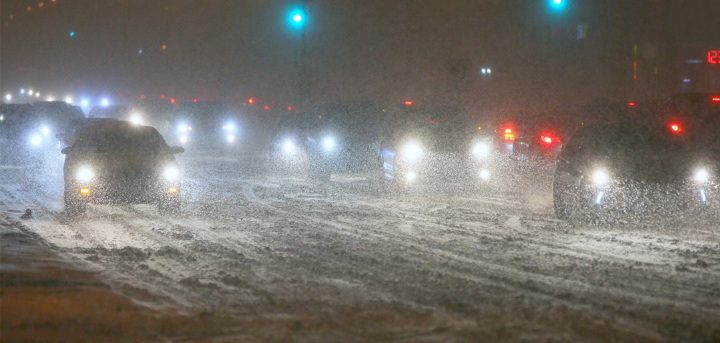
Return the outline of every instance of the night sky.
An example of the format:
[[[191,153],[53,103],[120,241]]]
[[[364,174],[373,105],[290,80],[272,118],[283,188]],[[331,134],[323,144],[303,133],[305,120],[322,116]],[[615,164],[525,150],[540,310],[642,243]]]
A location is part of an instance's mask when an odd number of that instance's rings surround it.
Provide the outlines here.
[[[720,6],[712,1],[564,1],[563,8],[553,9],[548,1],[384,1],[376,0],[354,1],[316,0],[308,2],[305,15],[306,77],[310,103],[337,100],[375,100],[396,102],[406,99],[427,102],[452,102],[476,103],[478,107],[579,105],[598,97],[620,99],[627,95],[632,82],[632,49],[634,45],[657,47],[662,54],[645,64],[660,68],[659,78],[672,66],[672,51],[681,41],[718,40]],[[76,97],[113,97],[166,96],[186,100],[192,99],[238,101],[249,97],[286,103],[295,101],[301,31],[291,25],[290,14],[297,1],[93,0],[2,0],[1,66],[0,83],[2,94],[32,87],[60,98],[69,93]],[[588,25],[587,38],[577,40],[577,25]],[[482,76],[481,68],[492,68],[492,77]],[[663,84],[667,93],[671,87]]]

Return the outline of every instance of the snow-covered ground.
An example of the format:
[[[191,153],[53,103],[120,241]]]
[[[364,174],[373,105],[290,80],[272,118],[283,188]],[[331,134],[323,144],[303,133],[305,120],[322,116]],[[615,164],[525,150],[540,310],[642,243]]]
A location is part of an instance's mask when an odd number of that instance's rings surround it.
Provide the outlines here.
[[[432,187],[419,191],[394,192],[370,175],[334,175],[330,184],[316,184],[299,175],[275,175],[260,157],[185,154],[178,157],[185,172],[185,203],[182,215],[162,215],[151,205],[94,205],[76,221],[66,221],[62,206],[62,176],[60,170],[38,172],[26,167],[0,166],[0,215],[17,218],[29,207],[35,219],[23,220],[24,229],[36,233],[77,265],[99,272],[109,285],[140,303],[153,307],[192,312],[205,311],[232,315],[313,316],[326,325],[349,327],[347,335],[382,324],[344,323],[345,314],[359,309],[369,313],[384,313],[418,323],[395,321],[384,340],[427,341],[666,341],[720,341],[720,225],[716,223],[690,223],[665,219],[618,225],[578,226],[554,219],[550,185],[551,164],[517,163],[518,172],[505,182],[487,187]]]

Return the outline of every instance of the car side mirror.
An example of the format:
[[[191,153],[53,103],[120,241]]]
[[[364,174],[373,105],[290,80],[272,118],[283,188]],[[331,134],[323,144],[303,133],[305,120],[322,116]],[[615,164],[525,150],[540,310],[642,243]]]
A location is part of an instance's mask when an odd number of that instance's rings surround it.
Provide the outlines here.
[[[183,153],[185,151],[183,147],[178,146],[174,146],[169,148],[169,152],[172,154],[176,154]]]
[[[71,152],[72,151],[72,147],[64,147],[61,151],[62,154],[67,154]]]

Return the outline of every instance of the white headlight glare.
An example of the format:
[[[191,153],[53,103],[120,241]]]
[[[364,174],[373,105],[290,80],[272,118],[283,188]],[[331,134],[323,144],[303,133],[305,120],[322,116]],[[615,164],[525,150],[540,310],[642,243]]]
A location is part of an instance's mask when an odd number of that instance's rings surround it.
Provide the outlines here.
[[[91,181],[94,177],[94,172],[90,167],[84,166],[79,168],[78,168],[76,172],[76,180],[80,182],[86,182]]]
[[[132,114],[129,119],[130,122],[136,125],[143,125],[143,121],[141,116],[138,114]]]
[[[603,170],[597,170],[591,174],[591,179],[595,185],[601,186],[607,184],[609,180],[609,177],[607,173]]]
[[[406,181],[411,182],[415,181],[415,180],[417,177],[416,173],[412,171],[410,171],[406,173],[405,177]]]
[[[180,142],[183,143],[183,144],[188,142],[188,137],[185,135],[184,135],[180,137]]]
[[[229,143],[233,143],[235,140],[235,135],[231,134],[230,134],[226,136],[226,141]]]
[[[183,132],[189,131],[188,130],[188,126],[184,124],[183,124],[178,127],[178,131],[182,133]]]
[[[334,149],[336,144],[335,139],[332,137],[326,137],[325,139],[324,137],[322,144],[324,149],[328,151]]]
[[[292,140],[288,139],[284,141],[282,145],[282,151],[285,153],[291,153],[295,151],[296,147]]]
[[[490,146],[488,143],[484,142],[476,142],[473,147],[472,150],[473,155],[474,155],[478,157],[485,157],[489,155],[490,153]]]
[[[480,171],[479,175],[482,180],[485,181],[490,179],[491,175],[489,170],[484,169]]]
[[[413,141],[408,143],[403,147],[402,154],[403,158],[409,161],[416,161],[422,157],[423,151],[421,146],[417,141]]]
[[[38,134],[36,134],[31,137],[30,141],[32,145],[37,146],[41,145],[43,140],[42,136]]]
[[[163,175],[166,181],[168,181],[173,182],[178,180],[180,175],[180,171],[179,171],[178,167],[174,166],[170,165],[172,166],[166,166],[163,172]]]
[[[230,131],[234,131],[235,129],[235,125],[231,123],[229,123],[223,126],[224,131],[225,130]]]
[[[48,135],[50,132],[50,131],[49,127],[45,126],[44,125],[41,129],[42,134],[44,135]]]
[[[709,179],[709,174],[706,169],[702,168],[700,168],[696,170],[693,179],[694,177],[695,182],[700,183],[704,183],[708,181]]]

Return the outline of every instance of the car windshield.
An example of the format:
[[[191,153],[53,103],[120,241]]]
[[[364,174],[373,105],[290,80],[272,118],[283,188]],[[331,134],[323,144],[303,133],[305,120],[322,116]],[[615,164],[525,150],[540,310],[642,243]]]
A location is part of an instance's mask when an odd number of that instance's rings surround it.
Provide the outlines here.
[[[140,154],[156,153],[160,153],[167,149],[167,145],[160,134],[156,130],[149,128],[139,128],[119,129],[116,127],[108,129],[103,129],[100,127],[90,127],[81,132],[76,142],[76,147],[79,152],[96,153]]]
[[[720,0],[0,0],[0,342],[380,342],[528,342],[720,342]]]

